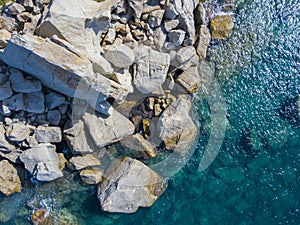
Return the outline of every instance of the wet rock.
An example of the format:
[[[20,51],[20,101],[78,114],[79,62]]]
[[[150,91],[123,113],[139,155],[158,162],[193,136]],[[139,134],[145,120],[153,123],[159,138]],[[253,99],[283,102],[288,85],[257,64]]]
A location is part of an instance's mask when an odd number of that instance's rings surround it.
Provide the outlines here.
[[[116,67],[122,68],[127,67],[133,64],[135,56],[133,50],[132,50],[128,47],[126,45],[121,44],[119,45],[108,46],[110,47],[106,49],[106,51],[104,55],[105,59],[109,61],[111,63]]]
[[[100,183],[103,178],[103,174],[104,174],[102,170],[96,169],[85,169],[80,172],[80,177],[84,183],[94,185]]]
[[[75,168],[76,170],[80,170],[84,169],[88,167],[98,166],[100,165],[100,161],[93,156],[94,155],[88,154],[87,155],[81,156],[76,156],[72,157],[69,161]]]
[[[4,100],[10,97],[10,95],[11,97],[13,93],[10,86],[10,82],[8,81],[2,84],[0,84],[0,101]]]
[[[59,124],[61,120],[61,112],[60,114],[59,110],[50,110],[49,112],[48,110],[47,117],[47,121],[48,121],[50,125],[54,125],[55,126],[59,125]]]
[[[59,161],[57,153],[55,151],[55,147],[54,145],[46,144],[40,144],[37,146],[32,148],[25,151],[21,154],[20,159],[24,164],[26,169],[32,174],[34,178],[40,181],[51,181],[63,176],[63,175],[59,168]]]
[[[20,142],[24,140],[30,135],[31,131],[29,128],[29,126],[21,122],[11,124],[7,129],[6,134],[7,139],[13,142]]]
[[[164,10],[155,10],[157,11],[152,11],[149,16],[148,21],[148,23],[152,28],[159,27],[162,21],[163,16],[164,14]]]
[[[11,33],[5,29],[1,29],[0,32],[0,49],[2,49],[6,47],[7,45],[7,40],[11,38]]]
[[[176,101],[171,104],[163,113],[160,118],[157,124],[157,133],[167,149],[176,151],[183,154],[188,151],[191,145],[195,139],[197,134],[197,129],[195,125],[189,115],[191,107],[191,103],[188,97],[181,97]]]
[[[197,46],[196,50],[198,55],[201,60],[204,60],[206,57],[207,48],[208,48],[210,42],[211,36],[205,25],[201,25],[199,30],[199,34]]]
[[[0,151],[7,152],[8,152],[12,151],[16,149],[15,146],[9,143],[6,138],[5,132],[6,132],[3,126],[3,124],[4,123],[0,122]]]
[[[61,142],[62,138],[61,130],[60,127],[52,127],[38,126],[35,132],[35,136],[36,140],[40,143],[57,143]]]
[[[51,91],[46,94],[46,104],[47,108],[51,110],[59,106],[60,106],[66,102],[64,101],[66,101],[64,96],[55,92]]]
[[[33,224],[38,225],[48,225],[54,224],[54,218],[52,214],[53,213],[48,212],[47,209],[43,208],[35,211],[31,214],[30,218],[33,223]]]
[[[0,160],[0,192],[1,192],[7,196],[12,195],[12,194],[17,192],[21,192],[21,182],[16,170],[15,167],[6,160],[2,160],[1,162]]]
[[[152,143],[145,139],[144,138],[143,136],[138,133],[133,135],[132,135],[125,138],[121,140],[121,144],[126,147],[130,149],[133,153],[134,157],[139,158],[153,158],[157,156],[157,152],[155,147]]]
[[[184,40],[185,36],[185,31],[178,29],[176,30],[171,30],[168,35],[169,41],[172,43],[176,46],[178,46],[182,44]]]
[[[41,91],[42,87],[41,82],[37,80],[30,77],[28,77],[25,79],[22,71],[21,71],[17,69],[13,68],[11,69],[10,70],[10,75],[9,79],[11,83],[11,87],[15,92],[28,93],[36,92]]]
[[[167,32],[168,32],[175,28],[179,25],[179,20],[175,19],[176,20],[172,20],[164,21],[164,27]]]
[[[24,94],[24,101],[25,111],[29,112],[34,113],[40,114],[44,112],[45,108],[45,100],[44,95],[42,91],[40,91],[38,92],[28,93]]]
[[[133,134],[134,131],[134,127],[132,123],[118,112],[115,110],[113,110],[111,115],[107,118],[103,118],[98,116],[87,113],[84,114],[83,119],[87,129],[90,135],[94,141],[97,146],[101,148],[111,143],[118,141],[127,136]]]
[[[134,74],[134,83],[136,87],[141,93],[146,94],[150,93],[155,90],[161,87],[165,80],[168,70],[170,63],[170,57],[168,54],[159,52],[154,50],[149,47],[143,46],[139,51],[136,57],[136,62]]]
[[[4,12],[8,14],[9,15],[13,15],[11,16],[17,15],[25,11],[26,10],[23,5],[22,5],[18,3],[10,3],[12,4],[7,4],[4,8]]]
[[[190,68],[183,72],[176,78],[176,82],[181,85],[188,94],[196,93],[199,89],[201,80],[200,79],[199,73],[197,69],[197,67],[190,67]]]
[[[139,207],[150,207],[164,191],[166,185],[162,178],[152,170],[141,162],[127,157],[126,157],[119,161],[115,162],[108,170],[104,177],[105,177],[104,181],[98,186],[98,196],[102,210],[110,212],[131,213],[137,211]]]
[[[6,107],[9,111],[16,111],[25,110],[24,102],[23,98],[24,98],[22,93],[21,93],[14,95],[2,101],[2,107]]]
[[[212,38],[217,40],[221,39],[225,39],[228,38],[230,33],[234,26],[233,19],[230,15],[217,15],[219,16],[215,16],[210,22],[210,27]]]

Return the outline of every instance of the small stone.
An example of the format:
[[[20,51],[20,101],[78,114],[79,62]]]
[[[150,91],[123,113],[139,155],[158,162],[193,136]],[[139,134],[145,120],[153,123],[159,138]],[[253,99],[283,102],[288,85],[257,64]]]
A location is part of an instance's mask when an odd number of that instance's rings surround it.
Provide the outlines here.
[[[100,166],[100,161],[93,156],[94,155],[88,154],[84,156],[75,156],[70,159],[69,162],[72,163],[76,170],[81,170],[88,167],[96,166]]]
[[[12,88],[15,92],[28,93],[36,92],[41,91],[42,87],[41,82],[33,78],[29,78],[29,77],[25,79],[22,71],[21,71],[17,69],[14,68],[10,69],[10,76],[9,78],[11,82],[11,86]]]
[[[184,40],[185,36],[185,31],[179,29],[177,30],[171,30],[168,35],[169,41],[175,45],[178,46],[182,44]]]
[[[21,182],[17,172],[16,168],[6,160],[2,160],[1,162],[0,160],[0,192],[1,192],[7,196],[12,195],[12,194],[17,192],[21,192]]]
[[[62,141],[62,136],[60,127],[52,127],[38,126],[35,132],[35,136],[36,140],[40,143],[58,143]]]
[[[60,106],[66,102],[66,100],[64,96],[60,94],[59,94],[56,92],[51,91],[47,94],[46,95],[46,104],[47,108],[51,110],[59,106]]]
[[[164,21],[164,27],[167,32],[168,32],[175,28],[179,25],[179,20],[175,19],[174,20],[170,20]]]
[[[4,12],[8,14],[9,15],[13,15],[11,16],[17,15],[25,11],[26,9],[21,4],[17,3],[12,3],[7,5],[6,5],[4,9]]]
[[[178,13],[175,8],[174,5],[170,4],[171,5],[167,5],[165,11],[164,17],[169,20],[171,20],[175,19],[178,15]]]
[[[0,32],[0,49],[2,49],[6,47],[7,45],[7,40],[11,38],[11,33],[5,29],[1,29]]]
[[[59,111],[60,110],[50,110],[49,112],[48,110],[47,117],[47,121],[48,121],[50,125],[54,125],[55,126],[59,125],[59,124],[61,120],[61,115]]]
[[[31,20],[31,14],[28,12],[23,12],[17,15],[17,17],[18,21],[22,23],[23,23],[27,22]]]
[[[44,112],[45,108],[45,102],[44,95],[42,91],[40,91],[38,92],[28,93],[24,94],[24,101],[25,111],[39,114]]]
[[[6,136],[8,139],[9,140],[13,142],[20,142],[24,140],[29,136],[31,132],[28,126],[23,123],[19,122],[15,123],[14,123],[8,127],[6,132]]]
[[[19,163],[19,158],[23,151],[19,150],[15,150],[10,152],[5,152],[5,153],[0,151],[0,157],[1,157],[10,161],[10,162],[15,164]]]
[[[232,16],[228,15],[217,15],[219,16],[215,16],[210,22],[210,28],[212,36],[212,38],[218,40],[222,39],[226,39],[229,37],[229,33],[230,33],[234,26],[233,20]]]
[[[144,41],[146,38],[145,32],[139,29],[136,29],[131,31],[132,33],[132,34],[137,41]]]
[[[150,27],[155,28],[155,27],[159,27],[162,21],[163,16],[165,11],[163,10],[155,10],[157,11],[152,11],[149,15],[148,22],[150,26]]]
[[[107,60],[115,66],[121,68],[127,67],[133,64],[135,57],[133,50],[132,50],[128,47],[125,45],[121,44],[119,45],[109,46],[109,47],[105,53],[104,54],[105,59]]]
[[[23,94],[21,93],[14,95],[4,100],[3,99],[2,105],[6,107],[11,111],[13,110],[14,111],[18,111],[23,110],[25,109],[24,105]]]
[[[10,95],[11,97],[13,93],[10,86],[10,82],[8,81],[2,84],[0,84],[0,101],[4,100],[10,97]]]
[[[200,28],[199,35],[199,39],[198,41],[196,50],[198,55],[201,60],[204,60],[206,57],[207,48],[208,48],[210,42],[211,36],[205,25],[201,25]]]
[[[94,185],[100,183],[100,182],[103,178],[104,173],[103,172],[102,170],[94,169],[85,169],[80,172],[80,177],[84,183]]]

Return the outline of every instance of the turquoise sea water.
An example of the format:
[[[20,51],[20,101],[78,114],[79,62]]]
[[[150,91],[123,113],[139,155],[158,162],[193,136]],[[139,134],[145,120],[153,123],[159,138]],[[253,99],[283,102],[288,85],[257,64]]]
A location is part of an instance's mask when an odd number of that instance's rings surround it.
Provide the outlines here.
[[[199,135],[196,151],[186,166],[170,179],[168,188],[155,204],[151,208],[141,209],[136,214],[110,214],[101,211],[93,188],[66,181],[57,185],[53,183],[23,192],[8,198],[0,197],[0,218],[11,219],[4,224],[27,224],[30,207],[46,206],[55,212],[58,212],[73,224],[101,225],[112,224],[154,224],[161,225],[181,224],[300,224],[300,115],[298,115],[296,102],[300,92],[300,0],[245,0],[237,2],[235,14],[235,28],[227,42],[213,44],[208,57],[220,84],[227,105],[227,127],[223,144],[214,162],[203,173],[197,169],[208,140],[210,131],[209,107],[207,101],[197,98],[193,101],[199,115],[196,119],[200,122]]]

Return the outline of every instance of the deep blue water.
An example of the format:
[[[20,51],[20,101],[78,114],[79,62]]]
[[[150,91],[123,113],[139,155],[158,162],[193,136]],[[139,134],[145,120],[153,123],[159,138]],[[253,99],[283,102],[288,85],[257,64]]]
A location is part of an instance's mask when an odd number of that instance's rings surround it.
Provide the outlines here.
[[[227,111],[226,131],[224,141],[214,162],[206,170],[199,172],[198,167],[209,138],[211,123],[210,125],[209,103],[201,98],[195,98],[194,104],[198,113],[199,129],[199,138],[195,152],[186,166],[170,179],[168,188],[151,208],[141,209],[136,213],[128,215],[118,214],[109,214],[101,211],[93,189],[72,183],[65,182],[64,187],[59,190],[53,185],[40,189],[36,192],[31,191],[15,195],[11,198],[0,200],[0,214],[11,214],[11,220],[6,224],[24,224],[29,210],[25,207],[27,199],[33,199],[41,205],[46,205],[54,211],[63,211],[63,215],[74,221],[69,224],[105,225],[110,224],[164,224],[241,224],[300,224],[300,116],[297,110],[297,100],[300,94],[300,0],[245,0],[237,2],[235,16],[235,27],[228,42],[214,43],[209,53],[210,66],[215,70],[215,75],[218,79],[226,103]]]

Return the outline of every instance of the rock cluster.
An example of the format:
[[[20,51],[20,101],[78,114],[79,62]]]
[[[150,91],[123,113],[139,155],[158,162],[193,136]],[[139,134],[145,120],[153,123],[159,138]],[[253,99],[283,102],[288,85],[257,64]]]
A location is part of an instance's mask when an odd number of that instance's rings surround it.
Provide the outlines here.
[[[137,159],[150,159],[166,152],[176,152],[184,156],[197,136],[197,129],[190,115],[191,107],[191,94],[198,92],[206,83],[206,66],[204,61],[211,37],[208,27],[206,11],[202,3],[196,0],[179,1],[175,0],[164,1],[118,0],[107,1],[77,0],[75,5],[72,0],[21,0],[5,4],[0,19],[0,61],[0,160],[1,180],[0,191],[6,195],[21,191],[20,179],[14,167],[22,165],[37,181],[50,181],[58,179],[66,173],[78,172],[84,183],[98,185],[98,196],[102,209],[106,211],[127,213],[134,212],[140,207],[150,207],[165,189],[167,182],[164,178]],[[219,17],[212,19],[210,24],[213,39],[227,38],[232,26],[232,18],[227,16],[225,22]],[[113,160],[108,156],[114,147],[126,157]],[[39,211],[32,215],[32,221],[44,220],[44,211]],[[69,148],[67,154],[61,147],[65,142]],[[109,164],[104,168],[103,164]]]

